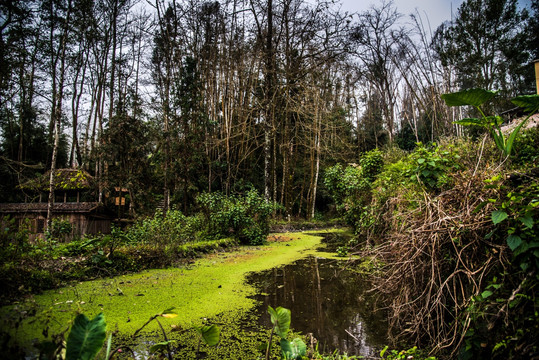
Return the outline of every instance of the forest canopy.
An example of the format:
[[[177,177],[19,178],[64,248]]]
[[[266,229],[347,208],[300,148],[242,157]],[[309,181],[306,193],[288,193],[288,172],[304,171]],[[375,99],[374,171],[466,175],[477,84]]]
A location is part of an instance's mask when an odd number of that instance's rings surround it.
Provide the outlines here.
[[[98,199],[116,186],[128,189],[131,215],[148,213],[158,202],[189,212],[196,197],[203,192],[221,191],[227,194],[254,188],[279,205],[283,215],[313,217],[327,206],[330,197],[321,180],[323,169],[341,162],[357,162],[362,153],[391,143],[410,150],[419,142],[428,142],[467,131],[454,123],[466,110],[446,107],[439,95],[473,87],[502,91],[492,109],[500,113],[513,107],[506,99],[516,95],[533,93],[533,59],[538,58],[537,45],[539,1],[532,0],[529,8],[519,7],[516,0],[465,0],[451,20],[434,29],[429,28],[427,18],[419,13],[403,16],[391,1],[382,1],[359,15],[342,12],[337,1],[273,0],[173,1],[99,0],[32,0],[28,1],[0,1],[0,175],[0,201],[19,201],[22,195],[13,188],[53,168],[81,168],[92,174],[99,185]]]

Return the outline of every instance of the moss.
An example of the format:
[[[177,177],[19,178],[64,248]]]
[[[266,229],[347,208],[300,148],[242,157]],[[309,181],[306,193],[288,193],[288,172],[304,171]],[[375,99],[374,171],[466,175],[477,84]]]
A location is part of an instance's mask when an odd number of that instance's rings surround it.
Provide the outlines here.
[[[80,311],[91,317],[100,312],[104,312],[109,330],[118,330],[118,334],[125,336],[131,335],[138,329],[153,315],[173,306],[179,317],[172,319],[161,319],[161,323],[167,328],[171,325],[178,325],[184,328],[203,323],[204,319],[222,316],[225,322],[242,317],[254,306],[254,300],[248,297],[254,294],[254,288],[245,284],[244,280],[247,273],[260,271],[287,264],[311,254],[326,255],[315,252],[320,245],[320,237],[302,233],[288,233],[279,235],[291,240],[286,242],[272,241],[266,245],[254,247],[243,247],[233,252],[210,254],[186,267],[144,271],[137,274],[119,276],[113,278],[83,282],[71,287],[46,292],[33,298],[32,303],[37,305],[38,313],[52,308],[52,318],[47,318],[50,325],[49,335],[65,329],[73,318],[76,311]],[[43,325],[36,323],[34,318],[26,319],[15,335],[19,341],[28,343],[32,338],[42,338]],[[14,307],[5,307],[0,310],[0,315],[3,320]],[[149,333],[158,330],[158,324],[154,322],[143,331]]]
[[[55,190],[86,190],[92,188],[93,177],[87,172],[81,169],[57,169],[55,173]],[[22,189],[26,189],[48,191],[50,178],[50,171],[47,171],[46,173],[19,186]]]

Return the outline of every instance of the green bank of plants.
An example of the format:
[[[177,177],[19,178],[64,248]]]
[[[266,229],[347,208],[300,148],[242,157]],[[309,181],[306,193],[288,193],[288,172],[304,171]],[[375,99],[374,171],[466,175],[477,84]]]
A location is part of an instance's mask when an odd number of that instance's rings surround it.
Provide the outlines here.
[[[365,248],[364,253],[380,260],[384,265],[377,275],[375,290],[388,300],[391,333],[396,342],[408,343],[429,349],[442,358],[459,359],[490,358],[494,359],[531,358],[539,351],[539,343],[534,335],[539,329],[539,301],[535,294],[539,281],[539,227],[537,223],[539,216],[539,128],[524,130],[529,117],[539,109],[539,95],[514,98],[513,102],[529,114],[511,130],[504,130],[499,116],[487,116],[483,111],[484,104],[496,93],[475,89],[443,96],[450,106],[470,105],[480,114],[480,118],[458,120],[459,126],[480,126],[489,136],[476,139],[441,139],[435,144],[419,144],[409,153],[388,149],[383,152],[384,166],[372,180],[362,175],[361,167],[332,167],[327,173],[326,182],[336,202],[344,204],[340,208],[345,218],[349,219]]]
[[[18,296],[64,285],[66,281],[90,279],[105,276],[109,276],[146,269],[167,267],[202,253],[211,252],[235,246],[239,243],[249,245],[258,245],[264,242],[269,232],[269,216],[273,210],[273,206],[267,202],[256,191],[252,190],[243,195],[226,196],[220,193],[202,194],[199,198],[200,212],[188,217],[177,210],[172,209],[164,213],[158,210],[153,217],[136,220],[132,225],[124,229],[113,225],[109,234],[89,235],[66,242],[66,238],[71,232],[71,225],[65,220],[55,219],[45,238],[29,241],[29,227],[8,218],[1,218],[2,230],[0,234],[0,284],[4,290],[0,302],[4,303],[15,300]]]
[[[178,210],[169,210],[164,214],[159,211],[151,218],[143,219],[138,221],[126,230],[125,234],[130,243],[142,243],[163,246],[175,245],[196,242],[203,240],[232,237],[242,244],[249,245],[259,245],[264,242],[269,232],[269,218],[274,210],[274,205],[266,200],[255,190],[249,190],[244,194],[238,194],[226,195],[220,192],[202,193],[196,199],[199,211],[190,217],[183,214]]]

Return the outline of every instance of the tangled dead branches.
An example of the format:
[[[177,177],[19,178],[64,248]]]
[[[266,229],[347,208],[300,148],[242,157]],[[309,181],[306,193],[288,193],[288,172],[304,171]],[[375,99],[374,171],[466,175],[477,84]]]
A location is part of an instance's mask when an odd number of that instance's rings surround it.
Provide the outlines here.
[[[489,215],[492,210],[491,205],[479,206],[492,195],[485,188],[483,180],[493,174],[474,173],[470,171],[453,174],[454,187],[436,196],[424,193],[422,198],[414,200],[417,206],[407,207],[408,199],[397,197],[389,199],[385,205],[384,220],[386,228],[383,239],[370,239],[371,243],[381,244],[368,251],[369,255],[380,259],[386,265],[383,274],[377,280],[376,292],[384,294],[389,312],[390,334],[394,342],[405,339],[414,343],[431,347],[436,353],[456,351],[460,346],[471,322],[470,315],[466,310],[473,296],[479,295],[490,275],[506,264],[509,256],[504,246],[488,240],[488,234],[493,228]]]

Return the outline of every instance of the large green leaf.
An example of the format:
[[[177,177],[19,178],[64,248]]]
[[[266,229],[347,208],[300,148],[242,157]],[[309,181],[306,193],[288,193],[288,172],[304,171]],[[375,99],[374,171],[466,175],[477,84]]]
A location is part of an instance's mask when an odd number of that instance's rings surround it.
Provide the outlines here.
[[[508,216],[508,214],[504,211],[497,210],[492,212],[492,220],[495,225],[501,222],[507,218]]]
[[[486,290],[482,292],[481,295],[482,298],[485,299],[489,297],[493,294],[493,292],[489,290]]]
[[[168,351],[169,345],[174,343],[176,341],[174,340],[168,340],[170,341],[166,341],[158,343],[155,344],[150,347],[149,352],[152,354],[160,352],[164,352]]]
[[[443,94],[441,96],[448,106],[458,106],[469,105],[478,107],[486,102],[495,96],[498,92],[486,90],[478,88],[474,88],[453,93]]]
[[[539,94],[536,94],[532,95],[524,95],[518,96],[512,99],[511,101],[516,105],[519,107],[524,108],[525,111],[529,113],[534,113],[538,111],[539,109]]]
[[[195,328],[201,336],[205,343],[210,346],[216,346],[219,341],[220,330],[218,326],[214,325],[209,326],[195,327]]]
[[[452,122],[455,124],[461,125],[464,126],[479,126],[483,127],[485,126],[485,122],[483,119],[473,118],[466,118]]]
[[[535,221],[533,219],[530,214],[527,214],[527,215],[519,217],[518,219],[529,229],[532,229]]]
[[[66,360],[92,360],[102,347],[106,337],[106,324],[104,314],[100,313],[94,317],[91,321],[83,314],[80,314],[76,317],[68,337],[66,347]]]
[[[519,236],[515,235],[511,234],[513,235],[509,235],[507,239],[507,243],[511,250],[513,251],[517,248],[522,244],[522,240]]]
[[[285,337],[289,330],[290,326],[291,318],[291,314],[290,310],[286,309],[287,308],[278,307],[274,309],[270,306],[268,306],[268,312],[270,315],[272,324],[274,325],[275,333],[283,338]]]
[[[301,359],[306,353],[306,345],[300,338],[296,338],[290,342],[290,341],[283,339],[280,342],[282,354],[284,359]]]

